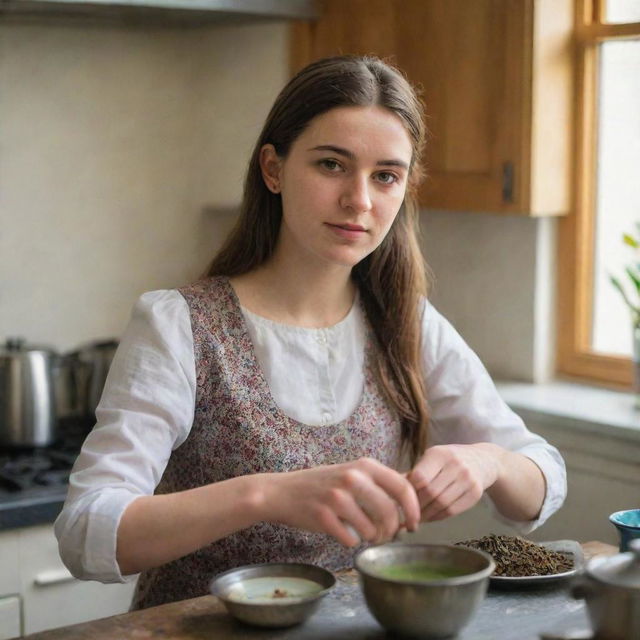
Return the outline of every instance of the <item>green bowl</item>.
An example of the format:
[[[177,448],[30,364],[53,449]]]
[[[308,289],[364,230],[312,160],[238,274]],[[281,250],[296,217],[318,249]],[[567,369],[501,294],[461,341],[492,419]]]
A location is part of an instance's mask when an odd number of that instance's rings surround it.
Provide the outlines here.
[[[486,595],[490,577],[496,566],[489,553],[456,545],[431,544],[390,543],[368,548],[357,555],[355,565],[360,575],[360,584],[369,610],[383,627],[394,634],[426,639],[447,638],[454,636],[469,622]],[[423,575],[401,576],[408,567],[420,567]],[[437,577],[428,576],[432,571]],[[399,566],[403,571],[395,571]]]

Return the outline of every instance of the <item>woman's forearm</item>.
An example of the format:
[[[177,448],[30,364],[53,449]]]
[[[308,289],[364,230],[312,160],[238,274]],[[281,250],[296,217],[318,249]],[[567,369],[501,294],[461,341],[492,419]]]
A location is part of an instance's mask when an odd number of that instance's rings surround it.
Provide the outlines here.
[[[133,501],[124,512],[117,531],[117,561],[122,575],[134,574],[179,558],[232,533],[252,525],[261,520],[260,503],[260,475],[239,477],[189,490],[165,495],[144,496]]]
[[[381,542],[391,539],[400,529],[400,511],[407,529],[415,530],[420,518],[420,508],[415,490],[404,475],[371,458],[362,458],[349,462],[282,473],[267,473],[243,476],[178,493],[141,497],[131,503],[122,516],[117,535],[117,560],[121,573],[127,575],[160,565],[183,556],[230,534],[259,522],[277,523],[308,531],[326,533],[347,546],[354,546],[362,540]]]
[[[519,453],[509,451],[490,443],[482,443],[474,446],[483,448],[495,456],[498,466],[497,480],[487,489],[487,493],[500,513],[511,520],[523,522],[534,520],[538,517],[546,495],[546,483],[544,475],[538,466],[529,458]]]

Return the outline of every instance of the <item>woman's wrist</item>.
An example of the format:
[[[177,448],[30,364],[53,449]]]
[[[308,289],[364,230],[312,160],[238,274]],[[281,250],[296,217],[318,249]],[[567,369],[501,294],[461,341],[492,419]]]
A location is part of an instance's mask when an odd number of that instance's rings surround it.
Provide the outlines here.
[[[272,492],[272,476],[277,474],[265,473],[258,473],[240,477],[239,479],[243,485],[239,494],[240,510],[246,514],[247,518],[250,522],[247,526],[261,522],[274,520],[271,513],[269,496]]]
[[[517,452],[513,452],[494,445],[488,445],[497,448],[495,455],[498,470],[496,479],[492,485],[487,489],[487,493],[503,516],[513,520],[521,522],[535,520],[538,516],[546,494],[546,479],[539,467],[529,458]]]
[[[507,451],[498,445],[488,442],[482,442],[472,445],[482,459],[481,466],[483,473],[483,479],[484,489],[488,490],[495,485],[500,483],[506,476],[505,466],[504,462]]]

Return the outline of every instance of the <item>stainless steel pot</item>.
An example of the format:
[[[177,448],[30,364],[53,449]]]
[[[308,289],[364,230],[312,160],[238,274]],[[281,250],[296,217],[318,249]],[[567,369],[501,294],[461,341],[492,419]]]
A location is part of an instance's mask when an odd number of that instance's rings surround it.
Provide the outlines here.
[[[100,400],[106,379],[113,358],[119,342],[114,339],[107,340],[91,342],[66,355],[64,359],[64,368],[67,372],[72,390],[72,413],[84,417],[95,417],[95,410]]]
[[[28,345],[22,338],[9,338],[0,349],[0,444],[4,446],[17,447],[36,447],[49,445],[55,439],[56,411],[53,372],[58,356],[53,349],[44,346]]]
[[[628,640],[640,638],[640,538],[630,541],[629,547],[631,551],[604,558],[594,558],[588,563],[584,574],[572,588],[573,597],[585,599],[595,635],[599,640]]]

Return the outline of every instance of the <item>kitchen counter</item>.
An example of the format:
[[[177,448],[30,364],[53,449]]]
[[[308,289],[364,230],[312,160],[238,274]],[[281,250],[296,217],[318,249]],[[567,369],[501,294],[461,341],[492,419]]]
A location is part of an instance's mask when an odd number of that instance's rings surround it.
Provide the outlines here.
[[[349,638],[355,640],[382,640],[389,637],[372,616],[366,607],[354,571],[339,573],[336,586],[321,602],[315,614],[301,625],[277,630],[259,629],[243,625],[228,615],[221,601],[212,596],[204,596],[72,626],[39,633],[28,636],[28,640],[99,640],[126,639],[171,640],[244,640],[258,638],[262,640],[313,640]],[[457,638],[461,640],[538,640],[542,632],[565,632],[570,630],[590,628],[584,601],[573,599],[569,591],[570,582],[564,581],[553,585],[515,590],[490,590],[482,605],[470,623]],[[586,557],[602,553],[615,553],[617,548],[597,543],[583,545]]]
[[[27,489],[16,492],[0,489],[0,531],[53,522],[61,511],[67,492],[68,486],[64,486]]]

